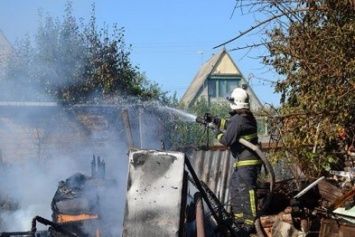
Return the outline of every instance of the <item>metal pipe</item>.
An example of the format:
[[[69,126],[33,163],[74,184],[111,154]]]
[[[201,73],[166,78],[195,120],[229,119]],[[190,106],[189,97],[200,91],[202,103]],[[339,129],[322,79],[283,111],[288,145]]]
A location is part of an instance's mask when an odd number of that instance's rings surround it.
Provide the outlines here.
[[[31,235],[33,237],[37,236],[36,235],[37,228],[36,226],[36,222],[42,223],[43,224],[47,226],[48,225],[53,227],[53,228],[61,233],[62,233],[69,237],[77,237],[79,236],[66,230],[61,226],[55,223],[44,218],[39,216],[35,216],[32,220]]]
[[[32,231],[25,231],[23,232],[0,232],[0,237],[4,237],[19,236],[32,236]]]
[[[309,185],[295,196],[293,197],[296,198],[300,198],[302,196],[308,191],[316,185],[326,177],[323,176],[319,178],[315,181]]]
[[[200,192],[196,192],[194,196],[195,201],[196,217],[196,223],[197,233],[197,237],[205,237],[205,233],[204,216],[204,212],[202,198]]]

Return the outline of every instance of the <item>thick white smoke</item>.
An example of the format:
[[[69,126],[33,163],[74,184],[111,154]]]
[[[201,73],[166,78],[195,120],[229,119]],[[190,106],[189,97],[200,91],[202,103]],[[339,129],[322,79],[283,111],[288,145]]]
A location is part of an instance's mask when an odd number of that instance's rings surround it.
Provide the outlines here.
[[[2,110],[7,111],[17,111],[16,116],[10,112],[7,119],[1,119],[0,133],[7,134],[0,141],[2,152],[2,163],[0,177],[0,198],[14,203],[14,208],[1,211],[0,232],[23,231],[30,231],[32,219],[37,215],[52,221],[51,202],[60,181],[64,181],[69,177],[78,172],[91,177],[91,163],[93,155],[105,161],[106,167],[106,180],[116,180],[116,187],[105,192],[99,193],[102,215],[113,223],[108,223],[114,236],[119,236],[122,230],[127,180],[128,154],[127,128],[124,123],[121,112],[123,108],[128,111],[129,127],[132,133],[134,147],[153,150],[161,150],[162,126],[163,120],[150,109],[145,109],[149,104],[127,104],[104,106],[79,106],[67,108],[62,108],[58,106],[40,107],[25,105],[17,106],[3,105]],[[157,104],[150,103],[156,110],[166,114],[173,111]],[[38,224],[37,229],[46,229],[49,227]]]

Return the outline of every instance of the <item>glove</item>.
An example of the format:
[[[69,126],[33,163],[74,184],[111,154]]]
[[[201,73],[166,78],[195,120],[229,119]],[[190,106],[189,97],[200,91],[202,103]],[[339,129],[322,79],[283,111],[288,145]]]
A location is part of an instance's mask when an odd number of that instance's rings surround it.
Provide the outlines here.
[[[220,119],[218,117],[214,116],[210,113],[205,113],[204,117],[205,121],[205,122],[209,123],[213,123],[218,126],[219,126],[220,122]]]

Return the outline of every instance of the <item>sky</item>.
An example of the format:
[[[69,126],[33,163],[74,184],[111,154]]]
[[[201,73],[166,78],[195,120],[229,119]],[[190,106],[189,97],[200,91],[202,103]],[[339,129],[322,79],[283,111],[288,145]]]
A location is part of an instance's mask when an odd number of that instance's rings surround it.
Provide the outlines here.
[[[96,12],[96,21],[101,28],[104,24],[111,26],[115,24],[125,28],[125,42],[132,45],[131,62],[139,67],[146,75],[149,80],[158,83],[163,91],[170,91],[171,95],[176,91],[178,98],[181,98],[198,71],[201,65],[222,49],[214,47],[223,43],[237,36],[239,32],[249,29],[253,24],[256,16],[250,15],[242,15],[240,10],[234,10],[236,0],[181,0],[177,1],[161,0],[73,0],[73,12],[77,19],[83,18],[85,22],[89,21],[92,10],[92,3],[95,2]],[[17,39],[22,39],[28,34],[33,36],[37,29],[39,20],[38,13],[39,9],[51,16],[61,19],[64,14],[66,0],[0,0],[0,29],[5,35],[11,44],[15,44]],[[275,105],[279,105],[279,95],[274,95],[271,81],[277,81],[276,74],[270,73],[260,62],[259,56],[267,53],[265,49],[257,48],[250,51],[246,50],[228,51],[242,73],[249,81],[250,85],[262,103],[267,103]],[[229,50],[261,41],[262,36],[256,32],[224,46]],[[51,174],[51,180],[46,180],[42,177],[37,181],[51,181],[50,188],[55,188],[57,183],[56,177],[68,177],[59,171],[56,165],[58,175]],[[25,189],[15,187],[14,191],[25,192],[17,196],[26,196],[27,203],[32,201]],[[30,197],[36,201],[37,193],[29,183],[32,192]],[[40,214],[37,209],[32,212],[27,215],[33,218],[33,213]],[[44,212],[48,211],[47,199],[44,203]],[[36,188],[43,190],[44,186],[36,184]],[[55,190],[48,190],[47,194],[52,195]],[[74,168],[74,166],[66,164],[62,166]],[[33,176],[29,176],[28,181],[33,181]],[[26,229],[29,218],[25,218]],[[112,169],[117,166],[110,163]],[[17,183],[23,187],[23,182]],[[2,186],[8,183],[3,181]],[[14,220],[19,220],[16,215]]]
[[[84,22],[88,22],[92,11],[92,4],[95,3],[96,22],[98,27],[106,26],[110,27],[115,24],[125,29],[125,44],[132,45],[131,52],[131,60],[132,64],[139,67],[140,71],[144,73],[149,81],[157,83],[163,91],[168,91],[170,96],[176,92],[178,99],[180,99],[197,73],[201,65],[222,49],[221,47],[215,47],[226,42],[235,37],[241,32],[249,29],[261,15],[252,15],[235,8],[236,0],[181,0],[177,1],[159,0],[73,0],[73,13],[77,19],[83,18]],[[266,49],[261,47],[244,50],[232,50],[237,48],[260,42],[263,36],[260,32],[254,32],[224,46],[258,97],[262,104],[279,105],[280,95],[274,93],[273,84],[278,78],[276,73],[273,73],[261,63],[260,56],[267,54]],[[33,36],[37,29],[39,20],[38,11],[40,9],[51,17],[62,19],[67,0],[0,0],[0,28],[12,45],[19,39],[24,38],[26,34]]]

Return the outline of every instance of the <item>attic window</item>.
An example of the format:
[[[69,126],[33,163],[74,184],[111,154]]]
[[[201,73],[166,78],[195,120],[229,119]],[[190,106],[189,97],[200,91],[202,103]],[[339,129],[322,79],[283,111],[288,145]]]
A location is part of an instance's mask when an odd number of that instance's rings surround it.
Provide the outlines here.
[[[240,86],[240,78],[232,78],[234,79],[228,78],[229,79],[223,78],[210,78],[208,81],[208,94],[209,98],[225,98],[226,96],[230,96],[231,91],[235,88]]]

